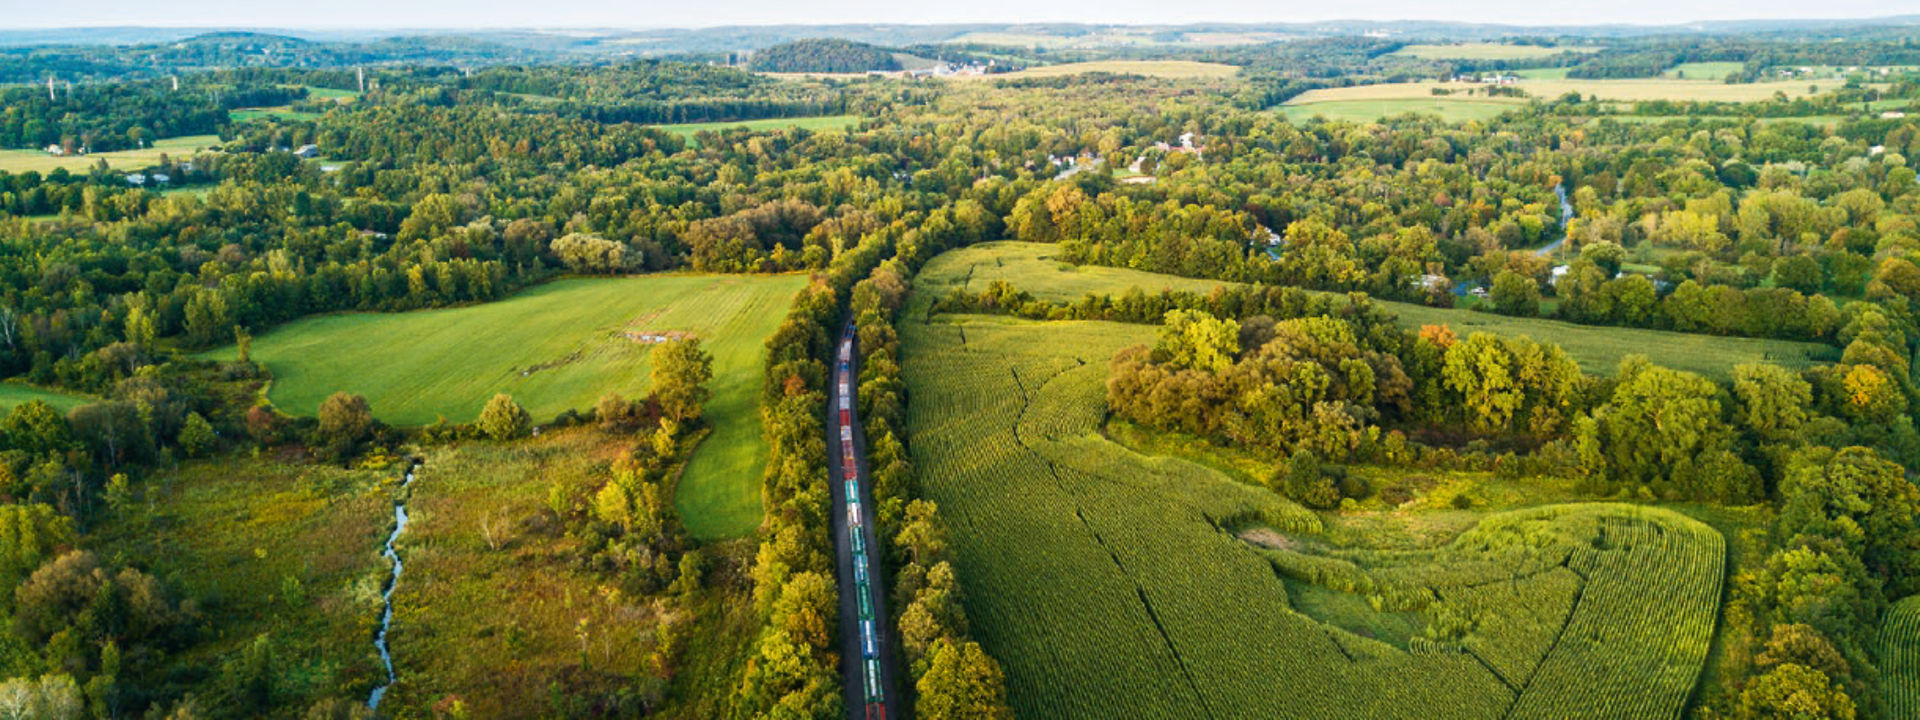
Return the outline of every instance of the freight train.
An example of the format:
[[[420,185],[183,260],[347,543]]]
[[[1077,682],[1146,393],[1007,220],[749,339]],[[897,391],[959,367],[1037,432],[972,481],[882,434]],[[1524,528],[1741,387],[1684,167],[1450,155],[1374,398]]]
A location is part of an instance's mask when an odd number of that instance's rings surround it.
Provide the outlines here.
[[[839,344],[836,377],[838,396],[838,432],[841,445],[847,514],[847,528],[851,541],[858,612],[865,713],[867,720],[885,720],[886,714],[878,651],[880,640],[875,622],[861,502],[859,475],[854,443],[851,410],[851,390],[853,386],[851,371],[853,333],[850,325]]]

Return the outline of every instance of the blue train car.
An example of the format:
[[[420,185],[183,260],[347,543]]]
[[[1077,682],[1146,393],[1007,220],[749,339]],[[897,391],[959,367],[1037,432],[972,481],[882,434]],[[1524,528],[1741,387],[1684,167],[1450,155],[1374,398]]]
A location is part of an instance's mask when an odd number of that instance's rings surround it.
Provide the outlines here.
[[[854,560],[855,577],[857,583],[864,583],[868,582],[867,575],[867,564],[864,555],[855,555]]]

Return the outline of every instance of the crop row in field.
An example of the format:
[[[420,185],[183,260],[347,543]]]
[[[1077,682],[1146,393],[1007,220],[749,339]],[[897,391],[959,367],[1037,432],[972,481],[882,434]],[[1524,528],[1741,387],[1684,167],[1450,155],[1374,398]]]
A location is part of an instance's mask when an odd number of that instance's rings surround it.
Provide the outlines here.
[[[1880,650],[1882,681],[1886,702],[1887,717],[1905,718],[1920,717],[1920,596],[1911,596],[1892,605],[1884,614],[1881,624],[1881,646]]]
[[[1609,505],[1560,506],[1492,516],[1445,549],[1410,553],[1308,548],[1320,527],[1319,518],[1269,492],[1184,460],[1141,456],[1100,437],[1107,360],[1118,348],[1151,340],[1151,328],[1104,323],[1038,323],[968,315],[906,322],[906,372],[912,403],[908,429],[921,482],[952,523],[958,568],[977,635],[1006,667],[1009,699],[1022,717],[1491,717],[1549,707],[1583,716],[1675,716],[1692,688],[1712,632],[1724,553],[1714,531],[1672,513]],[[1355,605],[1408,603],[1417,637],[1374,639],[1294,605],[1293,596],[1309,592]],[[1255,524],[1300,539],[1291,549],[1261,549],[1238,539],[1233,531]],[[1468,618],[1465,632],[1446,635],[1444,617]]]
[[[1444,309],[1383,300],[1379,304],[1395,314],[1403,327],[1416,330],[1423,325],[1447,325],[1463,336],[1474,330],[1509,336],[1523,335],[1562,346],[1588,373],[1611,374],[1625,354],[1645,354],[1658,365],[1725,379],[1736,364],[1768,362],[1797,370],[1834,351],[1817,343],[1714,336],[1653,330],[1582,325],[1548,319],[1511,317],[1463,309]],[[979,293],[1001,279],[1044,300],[1072,301],[1091,293],[1121,295],[1134,288],[1150,294],[1166,290],[1205,293],[1228,283],[1108,267],[1071,265],[1058,259],[1058,245],[1009,241],[983,244],[946,253],[930,261],[915,282],[929,295],[940,298],[956,288]]]
[[[678,500],[688,529],[699,537],[735,536],[750,531],[760,518],[758,477],[767,453],[758,428],[758,391],[766,341],[805,279],[799,276],[728,276],[666,275],[637,278],[564,280],[536,287],[506,300],[468,307],[401,313],[336,314],[297,321],[255,338],[252,355],[275,375],[268,398],[283,411],[311,416],[331,393],[343,391],[366,395],[376,417],[399,425],[425,425],[441,417],[453,422],[471,421],[494,393],[509,393],[542,423],[565,409],[588,409],[607,391],[638,398],[647,394],[651,340],[676,332],[698,337],[714,358],[713,395],[705,413],[716,429],[688,464]],[[234,348],[210,354],[223,360],[236,356]]]

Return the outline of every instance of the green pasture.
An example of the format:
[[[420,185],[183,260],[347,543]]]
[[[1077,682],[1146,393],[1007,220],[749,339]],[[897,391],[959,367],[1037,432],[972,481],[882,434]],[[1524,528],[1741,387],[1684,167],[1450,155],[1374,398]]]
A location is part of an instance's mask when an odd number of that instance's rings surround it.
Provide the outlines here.
[[[588,410],[607,391],[637,399],[648,392],[650,344],[634,339],[642,335],[675,332],[698,336],[714,358],[713,398],[705,411],[715,430],[689,463],[677,499],[688,528],[700,537],[734,536],[750,531],[760,519],[759,477],[767,454],[760,438],[758,403],[765,341],[783,317],[793,295],[807,281],[801,276],[662,275],[630,278],[562,280],[537,287],[505,300],[476,306],[415,312],[338,314],[300,320],[254,338],[253,358],[274,373],[268,399],[285,412],[312,416],[327,396],[342,390],[366,396],[378,418],[402,426],[471,421],[494,393],[509,393],[543,424],[565,409]],[[210,354],[223,360],[237,356],[231,346]]]
[[[1510,111],[1524,107],[1524,102],[1512,100],[1464,99],[1437,96],[1430,99],[1403,99],[1330,101],[1282,105],[1276,111],[1293,122],[1300,123],[1315,117],[1363,123],[1410,113],[1437,115],[1447,122],[1459,122],[1471,120],[1490,120]]]
[[[781,118],[728,122],[669,124],[655,127],[681,136],[691,145],[697,145],[695,134],[702,131],[717,132],[737,128],[744,128],[754,131],[765,131],[798,128],[816,131],[848,129],[857,124],[861,118],[851,115],[838,115],[800,118]]]
[[[1517,318],[1458,308],[1433,308],[1408,302],[1376,301],[1397,316],[1401,325],[1413,330],[1425,325],[1446,325],[1462,336],[1478,331],[1510,336],[1523,335],[1562,346],[1588,374],[1611,374],[1623,356],[1643,353],[1658,365],[1724,379],[1736,364],[1767,362],[1800,369],[1835,354],[1832,348],[1814,343],[1714,336],[1653,330],[1583,325],[1541,318]],[[1076,300],[1090,293],[1119,295],[1135,287],[1152,294],[1166,289],[1204,293],[1227,283],[1118,268],[1073,265],[1058,259],[1059,247],[1047,244],[1006,241],[978,245],[945,253],[929,262],[916,281],[933,297],[941,297],[958,285],[973,293],[985,290],[994,280],[1005,280],[1017,288],[1049,300]]]
[[[35,400],[43,401],[64,413],[78,406],[93,402],[91,398],[69,393],[39,388],[17,382],[0,382],[0,413],[10,411],[17,406]]]
[[[162,154],[184,159],[201,149],[218,147],[222,142],[216,135],[198,135],[157,140],[149,147],[140,149],[97,153],[83,155],[53,156],[40,149],[18,149],[0,150],[0,172],[21,173],[32,171],[46,173],[58,168],[65,168],[70,172],[87,172],[103,160],[114,170],[135,170],[158,164]]]

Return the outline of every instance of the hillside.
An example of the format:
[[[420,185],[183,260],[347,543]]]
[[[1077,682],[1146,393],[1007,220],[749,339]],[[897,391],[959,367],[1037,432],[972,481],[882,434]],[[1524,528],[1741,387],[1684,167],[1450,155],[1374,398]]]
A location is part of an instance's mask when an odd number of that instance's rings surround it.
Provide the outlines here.
[[[902,69],[901,63],[891,51],[872,45],[839,39],[818,38],[795,41],[774,46],[754,54],[750,67],[755,71],[785,73],[856,73],[882,71],[896,71]]]

